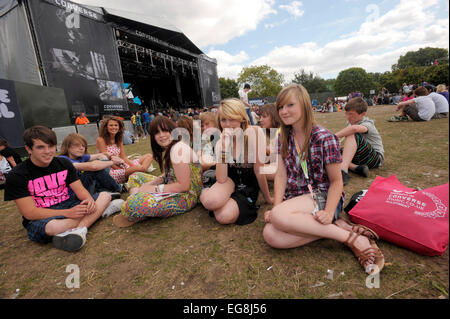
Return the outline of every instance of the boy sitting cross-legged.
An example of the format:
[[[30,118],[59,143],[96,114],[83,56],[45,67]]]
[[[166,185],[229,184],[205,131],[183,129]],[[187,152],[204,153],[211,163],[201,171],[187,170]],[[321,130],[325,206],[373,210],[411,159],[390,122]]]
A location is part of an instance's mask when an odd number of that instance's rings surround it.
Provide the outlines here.
[[[344,185],[346,185],[350,177],[348,173],[349,169],[361,176],[368,177],[369,169],[376,168],[384,163],[384,150],[381,137],[374,124],[374,121],[366,117],[367,109],[367,104],[361,97],[357,97],[350,100],[345,107],[345,114],[348,122],[348,126],[336,133],[337,138],[341,138],[345,137],[344,147],[342,157],[343,158],[341,169]]]
[[[30,158],[19,164],[7,175],[5,187],[5,201],[13,200],[23,217],[23,225],[26,229],[30,240],[41,243],[47,243],[52,241],[56,248],[68,251],[77,251],[85,244],[87,230],[104,212],[111,200],[110,194],[106,192],[97,193],[92,196],[83,186],[72,163],[66,159],[55,157],[57,140],[54,132],[49,128],[42,126],[33,126],[24,132],[25,147],[30,156]],[[72,197],[69,193],[69,186],[73,190]]]

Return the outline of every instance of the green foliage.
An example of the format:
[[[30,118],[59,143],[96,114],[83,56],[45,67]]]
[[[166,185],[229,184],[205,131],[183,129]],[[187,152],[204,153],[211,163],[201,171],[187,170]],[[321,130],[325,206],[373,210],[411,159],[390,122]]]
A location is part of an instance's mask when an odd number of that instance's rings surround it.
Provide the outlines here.
[[[221,96],[222,99],[236,97],[234,98],[239,98],[238,92],[239,88],[238,84],[236,80],[220,77],[219,80],[219,84],[220,88]]]
[[[448,49],[441,48],[437,48],[425,47],[427,48],[422,48],[417,51],[411,51],[407,52],[404,56],[400,56],[397,63],[392,66],[393,71],[400,69],[404,69],[413,66],[431,66],[436,59],[439,64],[449,64],[449,54]]]
[[[275,96],[281,91],[282,87],[283,80],[283,75],[279,73],[268,65],[264,65],[260,66],[256,66],[244,67],[240,73],[237,81],[241,87],[246,83],[251,84],[251,90],[249,94],[249,97]]]
[[[370,90],[373,89],[374,84],[373,77],[361,68],[354,67],[341,71],[338,76],[335,82],[334,86],[336,95],[341,96],[349,94],[350,92],[359,91],[365,95],[369,95]]]
[[[332,91],[333,89],[334,88],[329,89],[326,80],[322,79],[320,76],[316,75],[311,72],[310,73],[306,73],[304,69],[301,69],[299,73],[295,73],[294,76],[293,83],[302,84],[300,85],[304,86],[309,93],[318,93]]]

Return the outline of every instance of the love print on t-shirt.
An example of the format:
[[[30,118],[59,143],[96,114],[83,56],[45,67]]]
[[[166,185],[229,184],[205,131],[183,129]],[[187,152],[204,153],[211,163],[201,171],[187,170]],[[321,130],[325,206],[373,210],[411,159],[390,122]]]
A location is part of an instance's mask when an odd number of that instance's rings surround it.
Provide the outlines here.
[[[47,208],[62,202],[70,198],[68,186],[66,185],[66,181],[68,173],[68,169],[57,173],[52,174],[37,178],[28,182],[28,189],[35,202],[37,208]]]

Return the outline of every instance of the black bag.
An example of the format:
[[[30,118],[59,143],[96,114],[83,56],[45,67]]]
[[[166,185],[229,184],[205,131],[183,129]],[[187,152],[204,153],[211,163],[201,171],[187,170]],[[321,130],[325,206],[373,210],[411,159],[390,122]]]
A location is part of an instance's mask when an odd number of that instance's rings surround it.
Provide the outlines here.
[[[366,189],[367,190],[362,190],[358,192],[353,194],[349,202],[345,208],[344,209],[345,212],[347,213],[363,198],[366,194],[368,190]]]

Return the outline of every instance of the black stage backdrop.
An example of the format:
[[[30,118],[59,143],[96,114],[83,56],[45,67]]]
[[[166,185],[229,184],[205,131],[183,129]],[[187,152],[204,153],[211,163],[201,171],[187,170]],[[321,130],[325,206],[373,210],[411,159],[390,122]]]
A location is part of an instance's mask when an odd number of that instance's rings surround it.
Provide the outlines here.
[[[0,137],[4,138],[12,148],[18,148],[24,146],[23,138],[24,128],[22,116],[17,101],[14,82],[8,80],[0,79]]]
[[[202,94],[204,106],[208,107],[213,106],[218,106],[221,99],[220,90],[217,73],[217,63],[211,59],[204,55],[200,55],[198,59],[198,65],[200,81],[202,90]]]
[[[69,1],[51,0],[41,1],[28,1],[38,41],[38,45],[43,63],[45,76],[49,86],[63,88],[65,93],[72,123],[79,112],[84,112],[89,116],[97,116],[101,113],[111,111],[128,111],[126,99],[123,93],[123,81],[118,54],[112,28],[104,23],[102,15]]]

